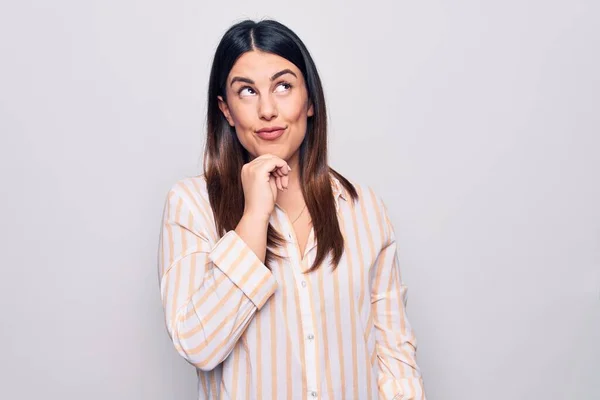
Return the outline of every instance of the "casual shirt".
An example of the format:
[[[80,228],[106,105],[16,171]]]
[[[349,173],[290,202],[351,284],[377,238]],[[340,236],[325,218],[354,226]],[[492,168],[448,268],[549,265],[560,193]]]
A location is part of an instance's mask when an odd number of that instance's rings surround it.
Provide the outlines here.
[[[416,361],[417,341],[406,315],[406,287],[402,279],[398,261],[396,237],[383,200],[369,187],[353,183],[360,197],[355,203],[335,176],[331,181],[339,225],[344,238],[344,252],[338,267],[333,271],[330,254],[316,271],[306,274],[316,256],[317,245],[312,227],[303,255],[301,254],[290,216],[276,204],[269,222],[287,240],[283,246],[268,249],[284,257],[268,269],[233,229],[221,237],[217,232],[204,175],[179,180],[169,191],[165,205],[160,237],[159,264],[160,289],[168,333],[178,353],[197,368],[199,399],[425,399],[422,377]]]

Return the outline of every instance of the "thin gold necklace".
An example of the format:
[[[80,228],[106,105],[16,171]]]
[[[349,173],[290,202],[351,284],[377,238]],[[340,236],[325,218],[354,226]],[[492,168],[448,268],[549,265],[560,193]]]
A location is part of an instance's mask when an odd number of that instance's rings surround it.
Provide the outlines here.
[[[292,221],[292,225],[298,220],[303,213],[305,208],[306,208],[306,202],[301,212],[296,219],[293,220],[295,221]]]

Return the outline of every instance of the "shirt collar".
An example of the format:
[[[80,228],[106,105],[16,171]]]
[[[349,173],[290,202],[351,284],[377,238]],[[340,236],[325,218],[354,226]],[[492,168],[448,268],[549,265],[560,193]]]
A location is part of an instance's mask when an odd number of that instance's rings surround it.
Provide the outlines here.
[[[339,199],[341,198],[347,201],[348,195],[345,189],[339,180],[332,175],[331,178],[332,186],[332,190],[334,197],[334,203],[336,208],[336,212],[339,212]],[[283,251],[279,248],[275,248],[267,246],[270,251],[281,256],[285,254],[285,251]],[[313,237],[312,245],[309,241],[306,246],[311,245],[313,247],[316,245],[315,239]],[[274,221],[271,222],[274,223]]]
[[[332,176],[332,189],[334,196],[336,207],[337,208],[338,207],[339,199],[340,197],[346,201],[347,201],[347,194],[345,189],[339,180],[334,176]]]

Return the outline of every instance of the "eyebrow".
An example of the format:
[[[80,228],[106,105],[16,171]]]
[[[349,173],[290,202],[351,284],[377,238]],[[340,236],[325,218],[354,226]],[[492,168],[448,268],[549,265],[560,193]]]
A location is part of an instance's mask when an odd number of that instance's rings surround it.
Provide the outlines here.
[[[297,76],[294,72],[289,69],[284,69],[274,74],[270,79],[272,81],[283,75],[288,73],[293,75],[293,76],[297,78]],[[244,82],[250,84],[254,84],[256,83],[252,80],[248,78],[236,76],[237,77],[233,77],[230,83],[231,87],[235,82],[239,81],[240,82]]]

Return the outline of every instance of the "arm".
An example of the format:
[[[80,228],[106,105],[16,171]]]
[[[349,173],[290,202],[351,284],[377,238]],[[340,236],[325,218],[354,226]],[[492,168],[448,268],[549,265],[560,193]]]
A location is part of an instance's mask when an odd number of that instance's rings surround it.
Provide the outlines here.
[[[253,251],[234,230],[228,232],[215,244],[210,243],[208,234],[209,224],[204,216],[211,210],[200,210],[196,207],[188,206],[188,199],[175,188],[170,191],[165,206],[159,244],[160,251],[159,264],[161,298],[165,313],[165,319],[169,335],[176,349],[189,363],[202,370],[211,370],[221,363],[230,353],[254,315],[274,292],[277,286],[275,278]]]
[[[397,246],[394,230],[386,212],[385,205],[381,202],[381,207],[387,239],[382,248],[377,258],[375,275],[372,282],[372,293],[371,297],[372,309],[376,331],[376,348],[378,367],[378,379],[379,395],[381,399],[405,400],[412,399],[426,400],[421,373],[416,361],[417,341],[406,315],[406,296],[407,288],[402,282],[398,259]]]

